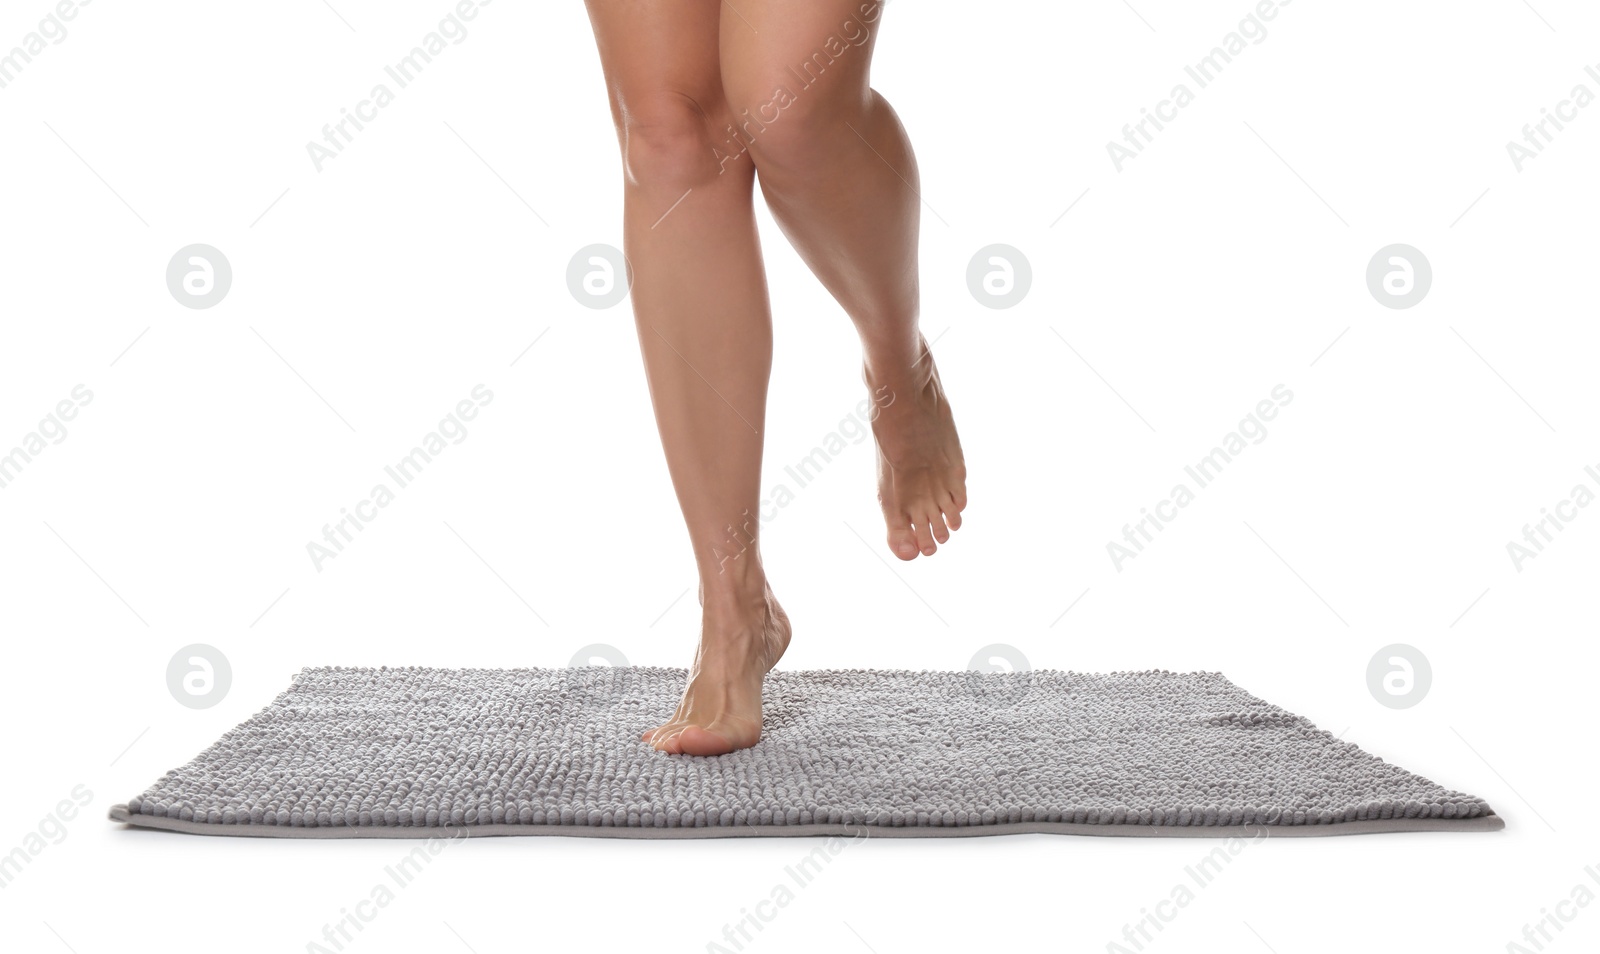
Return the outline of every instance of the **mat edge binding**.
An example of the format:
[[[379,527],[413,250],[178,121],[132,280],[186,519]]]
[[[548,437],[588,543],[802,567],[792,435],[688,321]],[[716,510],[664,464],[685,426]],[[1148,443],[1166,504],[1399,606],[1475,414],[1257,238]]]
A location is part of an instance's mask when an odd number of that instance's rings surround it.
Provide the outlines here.
[[[1363,820],[1315,825],[1164,826],[1059,822],[1009,822],[986,825],[878,827],[841,824],[826,824],[668,828],[614,826],[491,824],[460,827],[471,837],[554,836],[620,838],[643,840],[705,839],[745,837],[798,837],[857,836],[903,838],[975,837],[1022,834],[1086,835],[1090,836],[1207,838],[1256,837],[1264,830],[1272,837],[1311,837],[1414,832],[1491,832],[1505,829],[1504,819],[1496,813],[1464,819],[1415,818]],[[450,830],[442,827],[394,826],[310,828],[268,825],[210,824],[128,812],[126,804],[116,804],[108,812],[109,819],[131,827],[209,836],[314,839],[382,838],[400,840],[439,837]]]

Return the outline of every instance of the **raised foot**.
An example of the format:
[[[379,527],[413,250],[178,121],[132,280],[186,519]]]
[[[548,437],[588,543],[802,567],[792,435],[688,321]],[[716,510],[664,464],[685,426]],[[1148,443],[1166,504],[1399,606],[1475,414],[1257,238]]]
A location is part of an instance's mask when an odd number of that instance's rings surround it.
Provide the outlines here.
[[[713,601],[704,605],[701,640],[678,708],[670,720],[642,734],[643,741],[666,753],[706,756],[720,755],[755,745],[762,736],[762,686],[765,674],[780,660],[790,641],[791,629],[788,618],[768,589],[762,597],[746,601]]]
[[[919,337],[921,350],[916,361],[906,370],[875,368],[870,359],[863,373],[877,408],[872,427],[878,450],[878,496],[887,526],[887,542],[892,552],[903,561],[933,555],[961,525],[961,513],[967,505],[966,466],[952,414],[928,344]]]

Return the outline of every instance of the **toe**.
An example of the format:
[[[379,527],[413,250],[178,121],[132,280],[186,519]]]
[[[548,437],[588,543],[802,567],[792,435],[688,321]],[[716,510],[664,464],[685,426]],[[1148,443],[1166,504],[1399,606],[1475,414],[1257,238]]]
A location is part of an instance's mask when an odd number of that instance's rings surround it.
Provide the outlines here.
[[[932,535],[939,544],[946,544],[950,537],[949,529],[947,529],[944,517],[938,509],[930,509],[930,514],[928,522]]]
[[[675,716],[672,720],[647,730],[641,736],[642,741],[655,742],[669,735],[682,725]]]
[[[908,561],[913,559],[918,555],[919,546],[913,530],[908,521],[905,525],[891,526],[888,533],[888,544],[892,552],[900,559]]]
[[[673,739],[676,745],[675,752],[681,754],[703,756],[723,755],[732,751],[736,748],[730,741],[715,733],[697,726],[689,725]]]
[[[946,522],[950,530],[958,530],[962,524],[961,512],[965,502],[958,504],[954,492],[948,494],[941,508]]]
[[[918,518],[915,528],[915,535],[918,548],[923,555],[933,555],[937,549],[927,516]]]

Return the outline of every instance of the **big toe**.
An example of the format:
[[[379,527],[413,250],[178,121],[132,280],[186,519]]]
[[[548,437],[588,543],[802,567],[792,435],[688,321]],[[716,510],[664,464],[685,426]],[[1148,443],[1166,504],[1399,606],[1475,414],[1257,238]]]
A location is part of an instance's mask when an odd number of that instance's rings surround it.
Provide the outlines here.
[[[718,734],[698,726],[690,725],[685,728],[671,740],[671,750],[676,754],[703,756],[712,756],[726,754],[738,748],[732,741]]]
[[[915,559],[919,552],[919,544],[913,531],[910,526],[890,528],[888,535],[888,544],[892,552],[899,558],[907,561]]]

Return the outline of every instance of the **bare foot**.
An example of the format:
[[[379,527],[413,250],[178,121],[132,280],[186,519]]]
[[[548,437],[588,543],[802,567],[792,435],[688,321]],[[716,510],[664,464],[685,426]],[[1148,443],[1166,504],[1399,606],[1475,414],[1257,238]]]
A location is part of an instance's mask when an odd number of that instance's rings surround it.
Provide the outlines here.
[[[960,513],[967,506],[966,467],[953,419],[928,343],[919,336],[920,357],[910,369],[879,368],[869,359],[863,374],[878,410],[872,426],[878,449],[879,498],[887,525],[889,548],[901,560],[912,560],[919,554],[932,555],[962,523]]]
[[[778,662],[789,644],[791,633],[789,619],[764,583],[764,594],[753,598],[706,597],[702,588],[703,619],[701,641],[681,700],[673,717],[666,723],[643,734],[643,740],[668,753],[706,756],[719,755],[757,744],[762,733],[762,686],[765,674]]]

